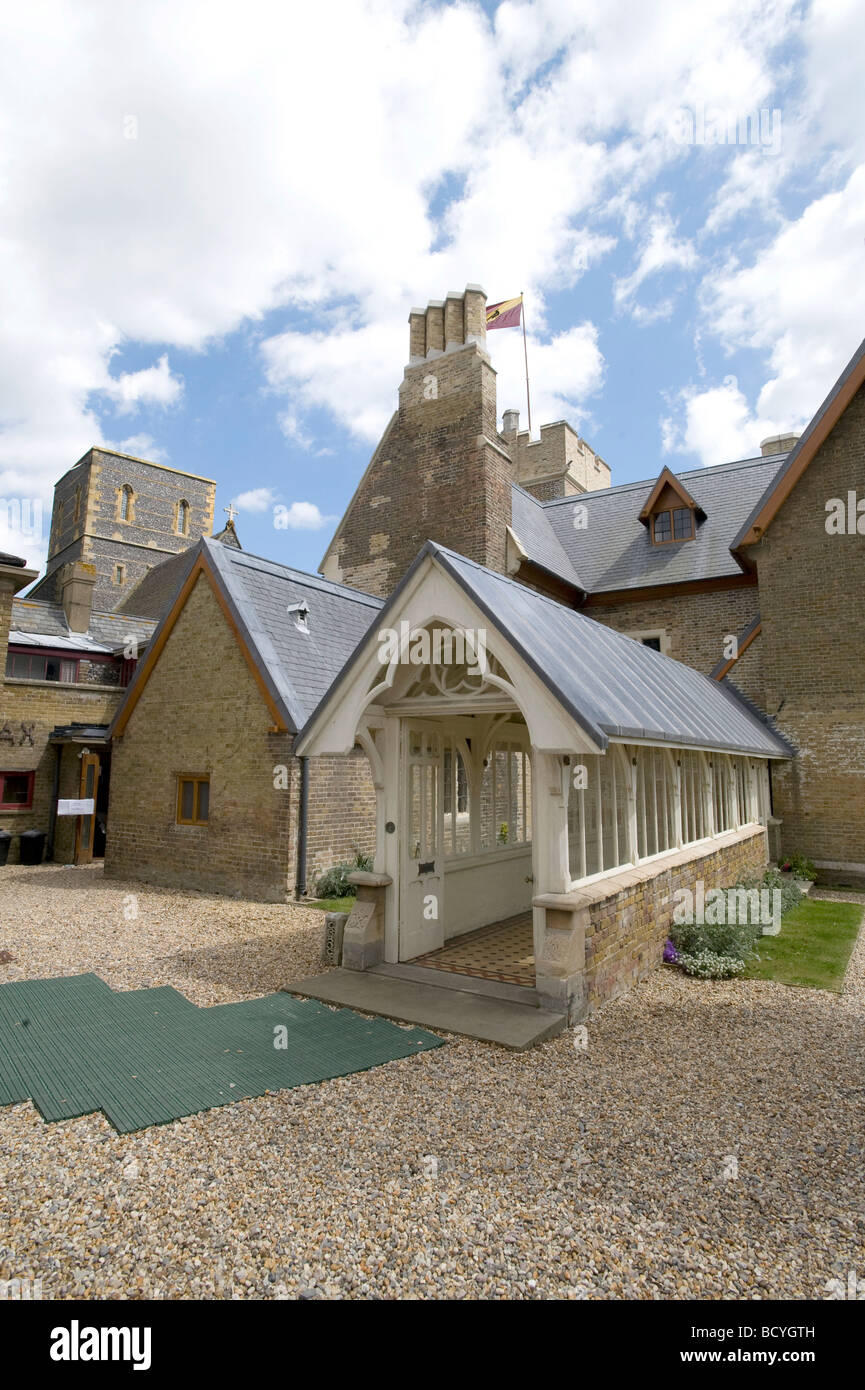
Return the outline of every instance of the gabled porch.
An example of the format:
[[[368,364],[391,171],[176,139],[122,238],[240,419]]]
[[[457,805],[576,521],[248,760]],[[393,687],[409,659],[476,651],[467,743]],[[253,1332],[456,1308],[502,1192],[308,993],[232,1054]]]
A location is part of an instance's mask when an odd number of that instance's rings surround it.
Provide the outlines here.
[[[406,989],[443,1009],[443,992],[576,1020],[641,977],[659,961],[674,892],[704,879],[732,883],[766,861],[767,759],[790,751],[738,698],[701,674],[430,543],[297,740],[301,755],[347,751],[356,740],[367,751],[377,796],[377,842],[373,872],[352,875],[358,899],[344,931],[342,974],[371,973],[366,1006],[357,999],[360,985],[347,979],[304,982],[356,1007],[373,1007],[369,1000],[398,991],[390,1007],[408,1010]]]

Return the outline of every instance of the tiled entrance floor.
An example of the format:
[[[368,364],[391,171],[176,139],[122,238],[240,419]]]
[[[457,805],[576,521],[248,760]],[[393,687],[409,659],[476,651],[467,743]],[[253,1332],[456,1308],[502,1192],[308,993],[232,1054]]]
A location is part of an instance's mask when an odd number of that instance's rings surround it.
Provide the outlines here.
[[[414,958],[410,964],[491,980],[517,984],[534,988],[536,983],[533,946],[532,914],[530,911],[454,938],[439,949]]]

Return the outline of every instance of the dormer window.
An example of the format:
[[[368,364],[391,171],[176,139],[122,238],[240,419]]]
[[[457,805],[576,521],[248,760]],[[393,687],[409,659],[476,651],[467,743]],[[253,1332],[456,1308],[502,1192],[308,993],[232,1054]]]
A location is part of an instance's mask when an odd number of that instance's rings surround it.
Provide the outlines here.
[[[640,514],[640,521],[647,527],[651,543],[656,546],[680,543],[694,539],[699,525],[705,520],[705,513],[679,480],[669,469],[664,468]]]

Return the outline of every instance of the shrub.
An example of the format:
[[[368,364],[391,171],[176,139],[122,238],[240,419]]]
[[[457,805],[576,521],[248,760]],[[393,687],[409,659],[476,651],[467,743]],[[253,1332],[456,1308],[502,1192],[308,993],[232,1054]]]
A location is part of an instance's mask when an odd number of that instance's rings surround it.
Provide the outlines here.
[[[705,923],[692,923],[673,926],[670,935],[673,943],[681,957],[696,957],[708,954],[714,956],[737,959],[743,962],[754,953],[757,941],[762,934],[762,927],[759,922],[748,922]]]
[[[679,964],[688,975],[704,979],[723,979],[732,977],[743,972],[745,968],[745,961],[739,957],[717,953],[707,950],[702,950],[694,953],[679,953]]]
[[[318,878],[315,887],[316,896],[321,899],[350,897],[354,894],[354,887],[348,881],[348,874],[359,870],[369,872],[373,869],[373,861],[371,857],[358,851],[353,860],[340,862],[328,870]]]
[[[782,916],[801,901],[803,895],[792,875],[781,873],[778,869],[766,869],[762,879],[756,880],[748,880],[748,885],[752,884],[772,890],[779,889],[781,893],[781,910]]]
[[[802,854],[798,852],[782,862],[782,869],[797,878],[813,881],[817,875],[813,862]]]

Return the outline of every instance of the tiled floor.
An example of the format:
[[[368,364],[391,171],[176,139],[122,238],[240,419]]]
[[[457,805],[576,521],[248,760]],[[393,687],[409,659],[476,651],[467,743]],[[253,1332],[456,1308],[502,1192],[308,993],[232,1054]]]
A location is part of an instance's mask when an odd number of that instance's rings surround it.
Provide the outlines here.
[[[532,915],[530,911],[500,922],[495,923],[452,939],[441,948],[415,958],[412,964],[490,980],[535,987],[535,969],[533,949]]]

